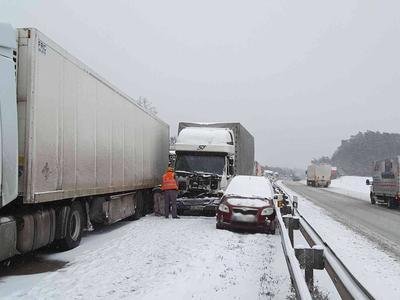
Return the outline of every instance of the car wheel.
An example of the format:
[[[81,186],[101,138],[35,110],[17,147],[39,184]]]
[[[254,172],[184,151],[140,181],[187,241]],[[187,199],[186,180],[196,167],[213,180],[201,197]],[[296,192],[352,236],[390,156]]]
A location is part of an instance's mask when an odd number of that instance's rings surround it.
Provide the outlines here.
[[[74,248],[79,245],[81,240],[84,223],[83,211],[82,206],[80,202],[73,202],[70,208],[70,211],[67,218],[67,224],[66,235],[64,239],[60,240],[60,245],[61,249],[65,250],[69,250]]]

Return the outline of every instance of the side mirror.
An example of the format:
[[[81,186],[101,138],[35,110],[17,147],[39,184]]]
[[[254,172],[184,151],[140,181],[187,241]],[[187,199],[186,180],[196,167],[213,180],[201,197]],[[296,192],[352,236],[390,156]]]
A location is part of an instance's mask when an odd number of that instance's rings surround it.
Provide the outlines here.
[[[234,162],[232,158],[229,158],[228,161],[228,174],[230,175],[234,175]]]
[[[366,180],[366,185],[371,185],[371,183],[369,179]]]

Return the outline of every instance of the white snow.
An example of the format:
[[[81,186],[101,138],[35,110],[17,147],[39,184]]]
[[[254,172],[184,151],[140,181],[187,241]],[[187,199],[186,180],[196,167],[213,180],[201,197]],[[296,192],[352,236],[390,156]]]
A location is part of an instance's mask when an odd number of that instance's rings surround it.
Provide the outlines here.
[[[290,279],[281,247],[279,235],[251,234],[242,234],[221,230],[215,230],[215,218],[187,217],[176,220],[148,216],[136,222],[121,222],[105,228],[100,232],[96,231],[83,239],[81,246],[68,252],[52,254],[42,254],[44,259],[69,261],[65,267],[55,271],[40,274],[12,276],[0,278],[0,294],[2,299],[142,299],[253,299],[268,298],[285,299],[290,293]]]
[[[260,176],[246,176],[238,175],[233,178],[229,184],[224,194],[227,195],[235,195],[245,197],[257,197],[273,199],[274,193],[271,183],[267,178]]]
[[[385,252],[374,243],[359,233],[352,230],[330,217],[328,213],[323,209],[315,205],[303,197],[284,186],[287,192],[298,197],[299,211],[313,227],[317,229],[318,233],[333,250],[361,283],[378,299],[400,299],[400,264],[398,260]]]
[[[269,201],[267,200],[265,201],[257,199],[239,198],[229,198],[227,202],[231,205],[234,206],[242,206],[258,208],[270,205]]]
[[[328,189],[329,191],[337,193],[342,194],[367,201],[370,201],[370,196],[369,198],[370,190],[370,186],[365,185],[368,178],[371,182],[372,181],[371,177],[347,176],[343,176],[338,178],[331,181],[331,185]]]

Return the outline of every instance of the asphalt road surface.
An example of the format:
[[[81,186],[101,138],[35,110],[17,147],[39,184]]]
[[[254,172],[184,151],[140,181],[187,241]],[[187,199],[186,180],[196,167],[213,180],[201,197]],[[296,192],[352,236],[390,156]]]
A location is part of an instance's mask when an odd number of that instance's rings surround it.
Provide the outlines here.
[[[328,189],[309,187],[303,183],[297,182],[283,182],[286,186],[300,195],[306,198],[315,204],[323,208],[335,219],[356,231],[361,233],[376,243],[385,250],[394,254],[400,258],[400,211],[389,209],[383,206],[373,205],[369,202],[329,191]]]

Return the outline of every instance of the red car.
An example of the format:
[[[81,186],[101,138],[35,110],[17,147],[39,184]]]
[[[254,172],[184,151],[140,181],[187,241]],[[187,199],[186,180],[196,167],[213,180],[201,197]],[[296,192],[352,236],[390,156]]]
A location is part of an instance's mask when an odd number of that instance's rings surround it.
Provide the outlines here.
[[[273,201],[274,193],[273,188],[269,180],[263,177],[257,176],[235,176],[228,186],[222,198],[217,211],[216,218],[216,229],[237,229],[249,231],[254,231],[275,234],[276,223],[275,219],[276,215],[275,208]]]

